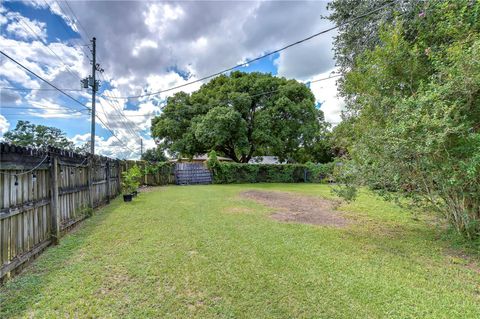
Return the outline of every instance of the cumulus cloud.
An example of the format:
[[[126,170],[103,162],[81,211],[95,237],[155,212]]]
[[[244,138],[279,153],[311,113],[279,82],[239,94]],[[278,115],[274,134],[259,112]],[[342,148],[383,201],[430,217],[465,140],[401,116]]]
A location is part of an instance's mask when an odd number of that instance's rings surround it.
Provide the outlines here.
[[[2,115],[0,115],[0,140],[4,133],[5,133],[9,130],[10,124],[6,118]]]
[[[47,44],[20,36],[16,38],[0,36],[0,44],[5,51],[48,80],[62,87],[78,88],[78,81],[89,73],[89,59],[84,52],[88,49],[79,45],[88,44],[92,36],[97,37],[97,60],[106,71],[104,75],[108,90],[99,94],[97,115],[128,147],[138,149],[138,134],[146,139],[145,144],[153,146],[153,141],[148,135],[151,118],[160,112],[166,98],[180,90],[191,92],[199,88],[201,83],[170,91],[160,95],[129,100],[115,99],[110,97],[143,94],[163,90],[192,81],[291,43],[331,26],[330,22],[320,18],[326,13],[326,1],[262,1],[254,2],[232,1],[171,2],[121,1],[69,1],[69,8],[62,2],[47,0],[43,1],[24,1],[36,8],[48,9],[60,17],[74,30],[81,34],[82,39],[63,41],[58,40]],[[274,62],[279,75],[306,81],[320,77],[333,67],[332,34],[327,34],[282,52]],[[4,58],[0,63],[0,76],[13,85],[34,88],[46,88],[46,84],[39,81]],[[341,101],[335,98],[336,90],[335,84],[312,84],[312,89],[325,112],[328,120],[338,121],[337,111],[341,108]],[[40,90],[21,95],[27,103],[40,102],[56,110],[63,106],[58,102],[61,95],[57,92]],[[114,148],[119,143],[113,136],[105,139],[98,137],[99,149],[104,155],[125,156],[131,151],[120,148],[117,154]],[[48,34],[45,26],[38,22],[29,21],[37,26],[43,38]],[[87,101],[89,97],[87,92],[72,92],[74,97]],[[47,117],[52,116],[52,112],[46,111],[36,115]],[[55,51],[65,63],[60,63],[50,50]],[[0,19],[0,24],[13,23],[9,20],[4,21]],[[85,136],[80,134],[75,138],[80,141]],[[11,25],[12,34],[16,27]]]
[[[332,78],[327,80],[316,82],[310,84],[310,88],[314,94],[317,102],[321,104],[320,108],[324,112],[326,121],[330,122],[334,125],[338,124],[341,120],[341,112],[344,108],[344,101],[338,96],[338,92],[337,83],[338,78]],[[330,77],[334,74],[336,74],[337,68],[333,68],[326,72],[315,75],[312,79],[312,81],[319,79],[324,79]]]
[[[122,140],[121,143],[116,137],[112,136],[106,138],[95,135],[95,152],[104,156],[113,158],[126,159],[138,159],[140,155],[138,155],[140,146],[138,141],[131,140],[126,143]],[[81,146],[90,141],[90,133],[84,134],[78,134],[74,136],[71,140],[77,146]]]
[[[99,61],[113,79],[129,79],[128,84],[120,88],[122,95],[135,95],[145,90],[153,90],[151,83],[145,80],[152,76],[167,76],[173,65],[178,70],[189,73],[194,77],[199,78],[236,64],[240,61],[251,58],[278,48],[331,26],[330,22],[320,18],[326,14],[326,3],[321,1],[301,2],[240,2],[218,1],[153,3],[147,2],[87,2],[77,1],[70,4],[85,30],[81,30],[85,40],[94,34],[97,39]],[[312,40],[312,44],[302,45],[282,53],[276,62],[282,75],[304,79],[327,70],[333,66],[331,47],[331,34]]]
[[[0,24],[7,24],[6,31],[11,34],[19,38],[27,40],[31,39],[35,39],[39,38],[44,41],[47,37],[46,24],[42,22],[35,20],[31,20],[28,18],[23,16],[16,12],[8,12],[4,18],[0,19]]]

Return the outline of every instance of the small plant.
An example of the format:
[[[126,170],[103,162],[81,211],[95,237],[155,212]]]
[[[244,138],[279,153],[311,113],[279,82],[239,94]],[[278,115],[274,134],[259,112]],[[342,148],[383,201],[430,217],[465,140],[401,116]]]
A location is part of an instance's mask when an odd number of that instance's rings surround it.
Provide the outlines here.
[[[137,190],[140,184],[140,179],[142,175],[141,172],[140,168],[136,165],[133,166],[126,171],[122,173],[122,185],[123,193],[126,194],[131,194]]]

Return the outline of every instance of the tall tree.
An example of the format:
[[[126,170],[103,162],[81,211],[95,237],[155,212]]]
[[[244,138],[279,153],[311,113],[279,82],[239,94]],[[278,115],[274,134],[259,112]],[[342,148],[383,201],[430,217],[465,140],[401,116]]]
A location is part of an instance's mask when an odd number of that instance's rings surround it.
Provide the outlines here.
[[[480,237],[480,21],[480,3],[476,1],[446,1],[425,1],[410,21],[405,21],[405,17],[382,25],[378,30],[378,44],[356,55],[355,62],[344,75],[343,90],[351,99],[348,107],[353,110],[351,118],[335,132],[336,138],[347,148],[353,162],[358,180],[388,196],[397,195],[412,197],[414,203],[437,210],[461,233],[471,239]]]
[[[142,160],[150,162],[163,162],[167,161],[167,157],[166,157],[163,149],[159,147],[155,147],[157,148],[148,149],[142,154],[141,159]]]
[[[152,121],[152,136],[162,142],[169,152],[189,156],[207,153],[213,150],[238,162],[248,162],[253,156],[274,155],[283,161],[294,161],[298,156],[301,149],[312,144],[324,125],[323,113],[315,107],[315,99],[308,87],[296,81],[257,72],[253,73],[233,72],[229,75],[220,75],[190,95],[182,92],[169,98],[163,113]]]
[[[4,134],[4,138],[6,142],[21,146],[37,148],[44,148],[50,146],[60,148],[62,149],[75,150],[75,146],[72,141],[68,140],[64,132],[57,128],[40,125],[36,125],[28,121],[19,120],[14,130],[9,131]]]
[[[409,30],[414,28],[415,16],[422,12],[422,8],[427,8],[430,1],[416,0],[371,0],[367,1],[361,0],[333,0],[327,6],[331,13],[327,18],[339,26],[338,33],[334,40],[334,52],[336,63],[339,68],[340,73],[345,74],[351,70],[359,67],[357,58],[365,52],[373,49],[381,43],[380,34],[381,28],[386,24],[391,24],[402,23],[407,32],[405,32],[406,36],[411,37],[415,36],[414,32],[410,34]],[[347,116],[351,113],[355,113],[355,95],[352,95],[345,87],[344,77],[338,80],[340,93],[343,97],[347,105],[347,111],[343,114]],[[366,14],[373,11],[374,12],[352,23],[345,23],[353,18]]]

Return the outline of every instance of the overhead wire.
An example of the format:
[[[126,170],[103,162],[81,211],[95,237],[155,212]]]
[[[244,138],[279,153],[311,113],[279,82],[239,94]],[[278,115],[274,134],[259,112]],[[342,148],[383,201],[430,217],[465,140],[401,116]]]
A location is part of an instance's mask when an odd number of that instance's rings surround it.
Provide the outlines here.
[[[321,35],[329,32],[351,23],[375,13],[394,3],[394,1],[388,1],[383,5],[376,9],[370,11],[361,15],[355,17],[335,26],[326,29],[311,35],[307,37],[292,43],[284,46],[280,48],[244,62],[223,70],[214,73],[200,78],[196,80],[191,81],[159,91],[136,95],[128,96],[118,97],[118,99],[129,99],[146,97],[156,95],[174,90],[188,86],[217,76],[234,70],[238,68],[246,66],[252,63],[273,55],[292,47],[308,41]]]
[[[19,66],[25,70],[57,90],[65,95],[75,102],[83,107],[88,110],[90,110],[90,108],[89,108],[77,99],[73,97],[69,94],[59,88],[34,72],[4,52],[0,50],[0,53]],[[112,135],[113,136],[129,150],[133,152],[135,152],[126,145],[113,131],[109,126],[104,123],[100,117],[96,116],[96,117]]]
[[[80,40],[82,41],[84,45],[80,46],[78,46],[85,54],[86,52],[86,57],[89,59],[91,59],[89,55],[88,50],[86,51],[84,46],[89,47],[88,42],[86,43],[82,37],[80,35]],[[65,17],[68,17],[68,15],[66,14],[61,6],[58,1],[55,0],[60,11]],[[44,0],[44,1],[48,7],[51,12],[54,13],[54,11],[50,4],[47,0]],[[69,31],[66,28],[63,23],[63,19],[62,18],[62,23],[60,23],[68,35]]]
[[[69,5],[68,1],[62,1],[65,3],[74,19],[74,23],[78,24],[79,28],[77,28],[78,33],[83,41],[87,41],[84,38],[84,37],[80,31],[80,27],[83,30],[84,34],[88,37],[90,37],[89,33],[88,33],[70,5]],[[125,125],[125,127],[129,133],[137,136],[141,137],[138,133],[130,128],[131,127],[127,128]],[[65,16],[67,14],[66,13],[64,9],[57,0],[55,0],[60,9]],[[105,117],[105,119],[108,123],[108,119],[111,116],[109,116],[102,110],[102,112]],[[86,53],[86,57],[90,60],[91,60],[91,58],[88,53]],[[88,47],[90,46],[84,42],[85,46]],[[85,52],[85,48],[84,47],[80,48]]]
[[[247,65],[267,57],[271,56],[289,48],[295,46],[312,39],[320,35],[331,31],[341,27],[342,26],[350,23],[370,15],[381,10],[385,7],[392,4],[394,2],[387,2],[387,3],[378,8],[361,15],[353,18],[343,23],[316,33],[308,37],[295,42],[273,51],[267,53],[255,58],[218,72],[202,77],[202,78],[163,90],[139,95],[121,97],[105,95],[110,99],[126,99],[146,97],[156,95],[184,87],[192,84],[197,83]],[[67,93],[42,78],[3,52],[0,52],[5,56],[20,66],[48,84],[82,106],[89,110],[85,105]],[[88,33],[83,26],[71,8],[67,1],[65,1],[66,4],[75,18],[79,25],[88,37]],[[123,143],[105,123],[101,119],[97,117],[99,120],[110,132],[115,137],[122,143]],[[313,80],[306,83],[313,83],[326,80],[337,76],[333,76],[328,78]],[[121,111],[116,109],[121,116],[127,119]],[[256,96],[271,93],[273,92],[265,92],[254,96]],[[60,4],[56,1],[60,8],[62,10]],[[133,152],[133,150],[129,149],[127,145],[127,149]],[[78,33],[82,36],[80,32]]]
[[[24,88],[6,87],[0,87],[0,90],[8,90],[27,91],[54,91],[57,89],[47,88]],[[77,92],[81,91],[83,92],[85,90],[79,89],[70,89],[62,88],[63,91],[68,91]]]
[[[18,16],[16,18],[18,22],[19,22],[21,26],[26,32],[31,34],[34,38],[36,38],[54,55],[66,68],[69,73],[75,77],[80,79],[79,75],[72,71],[70,68],[58,54],[53,51],[47,43],[45,43],[43,39],[38,34],[38,33],[29,26],[28,23],[24,23]],[[24,25],[25,26],[30,30],[25,29]]]
[[[83,26],[81,22],[77,17],[75,13],[69,4],[67,0],[64,0],[64,2],[67,6],[72,14],[76,21],[83,30],[85,34],[86,34],[88,38],[91,38],[90,34],[89,34]],[[58,4],[58,1],[56,0],[57,2]]]
[[[131,131],[141,139],[143,137],[139,134],[138,134],[136,130],[140,131],[144,131],[142,129],[137,126],[134,122],[128,119],[122,110],[122,107],[117,100],[111,100],[105,99],[106,102],[111,106],[113,110],[119,114],[121,118],[125,119],[125,128]],[[107,81],[102,73],[100,73],[100,75],[106,83]],[[106,96],[109,96],[109,94],[105,93]],[[116,94],[113,91],[112,94]],[[114,104],[111,103],[113,102]]]
[[[105,93],[105,96],[112,98],[110,99],[105,99],[108,104],[112,107],[112,109],[120,115],[120,118],[122,118],[126,121],[121,120],[126,124],[121,125],[131,134],[135,135],[139,138],[143,137],[136,131],[144,131],[137,126],[134,122],[128,119],[122,111],[122,108],[118,102],[116,106],[109,102],[113,99],[109,94]],[[83,25],[71,6],[69,5],[68,1],[62,1],[65,3],[73,17],[74,17],[75,21],[83,31],[83,32],[88,38],[90,35]],[[79,28],[79,33],[82,39],[84,38]],[[57,0],[55,0],[61,9],[64,14],[65,14]],[[102,73],[100,73],[100,76],[103,77],[104,81],[107,82],[104,77]],[[108,116],[107,117],[105,113],[104,114],[107,120]]]

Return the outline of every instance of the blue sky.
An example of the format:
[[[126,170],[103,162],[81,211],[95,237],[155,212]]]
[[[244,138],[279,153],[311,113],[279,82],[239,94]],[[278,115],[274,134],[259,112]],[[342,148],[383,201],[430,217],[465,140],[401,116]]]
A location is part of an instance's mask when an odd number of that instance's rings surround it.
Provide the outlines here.
[[[59,87],[86,105],[90,107],[90,92],[80,89],[80,79],[89,75],[90,37],[97,36],[97,60],[106,71],[99,77],[102,83],[97,100],[98,114],[104,124],[96,122],[97,151],[104,155],[125,158],[138,158],[140,137],[148,148],[155,145],[150,136],[149,125],[151,118],[160,112],[165,99],[176,91],[149,98],[126,100],[109,98],[115,96],[128,96],[166,89],[214,73],[302,38],[329,26],[329,22],[318,17],[326,13],[324,2],[267,3],[261,2],[228,2],[174,3],[152,2],[106,2],[58,1],[5,1],[0,6],[1,46],[3,51]],[[90,129],[90,115],[83,107],[54,90],[7,59],[2,57],[0,76],[0,133],[13,129],[18,120],[28,120],[34,123],[57,127],[66,132],[68,137],[80,145],[88,140]],[[261,60],[239,69],[246,72],[259,71],[306,81],[327,76],[335,69],[331,50],[332,34]],[[335,82],[331,80],[311,86],[329,121],[338,121],[342,102],[335,97],[336,91]],[[183,88],[187,93],[198,89],[201,83]],[[121,142],[111,136],[110,130],[114,132]],[[12,90],[6,88],[25,89]]]

